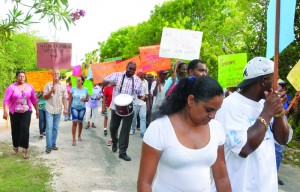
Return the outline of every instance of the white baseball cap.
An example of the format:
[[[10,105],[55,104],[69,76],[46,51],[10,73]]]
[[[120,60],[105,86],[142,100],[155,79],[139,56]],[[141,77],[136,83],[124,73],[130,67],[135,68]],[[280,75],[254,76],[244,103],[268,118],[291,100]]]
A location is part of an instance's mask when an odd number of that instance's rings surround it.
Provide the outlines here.
[[[256,81],[259,77],[273,73],[274,73],[274,62],[266,58],[262,57],[256,57],[252,59],[246,64],[246,65],[244,69],[244,74],[243,72],[244,80],[236,87],[241,88],[251,84]]]

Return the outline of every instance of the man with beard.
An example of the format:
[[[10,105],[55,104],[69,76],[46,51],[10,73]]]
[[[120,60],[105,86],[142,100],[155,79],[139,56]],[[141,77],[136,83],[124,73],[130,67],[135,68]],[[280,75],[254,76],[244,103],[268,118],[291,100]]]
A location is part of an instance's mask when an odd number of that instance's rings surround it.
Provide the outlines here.
[[[126,71],[113,73],[105,78],[102,84],[104,86],[109,84],[114,87],[113,92],[112,100],[110,108],[111,108],[111,114],[110,129],[112,141],[112,152],[116,152],[119,146],[119,157],[126,161],[131,161],[131,159],[126,153],[128,147],[129,141],[129,135],[134,113],[127,116],[119,116],[116,112],[115,98],[120,94],[127,94],[133,97],[133,103],[135,103],[135,97],[142,100],[146,100],[142,88],[142,83],[140,79],[136,76],[134,74],[136,70],[136,63],[130,61],[126,67]],[[118,131],[121,120],[123,120],[119,138],[118,137]]]
[[[283,106],[287,99],[285,91],[280,86],[275,90],[272,89],[274,66],[273,61],[262,57],[256,57],[248,62],[244,69],[244,80],[237,86],[242,90],[239,92],[235,92],[224,99],[222,106],[218,111],[215,118],[222,124],[226,137],[224,148],[226,164],[230,181],[232,187],[232,191],[241,192],[255,192],[278,191],[277,176],[274,148],[274,140],[281,145],[286,144],[291,138],[291,129],[286,120]]]
[[[177,73],[175,74],[177,75],[173,74],[171,77],[170,76],[167,80],[164,87],[163,91],[165,95],[167,94],[169,89],[176,83],[181,79],[185,78],[187,75],[187,67],[186,63],[182,62],[183,61],[178,61],[178,64],[177,69],[174,69],[174,73]],[[174,66],[176,66],[175,64]]]

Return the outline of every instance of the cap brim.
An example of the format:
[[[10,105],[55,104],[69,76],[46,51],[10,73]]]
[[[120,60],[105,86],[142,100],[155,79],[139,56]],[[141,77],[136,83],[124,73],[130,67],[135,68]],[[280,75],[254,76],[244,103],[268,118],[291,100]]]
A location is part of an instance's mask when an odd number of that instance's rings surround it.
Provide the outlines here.
[[[241,88],[249,85],[253,83],[262,76],[258,76],[260,77],[257,77],[250,79],[243,80],[237,87],[237,88]]]

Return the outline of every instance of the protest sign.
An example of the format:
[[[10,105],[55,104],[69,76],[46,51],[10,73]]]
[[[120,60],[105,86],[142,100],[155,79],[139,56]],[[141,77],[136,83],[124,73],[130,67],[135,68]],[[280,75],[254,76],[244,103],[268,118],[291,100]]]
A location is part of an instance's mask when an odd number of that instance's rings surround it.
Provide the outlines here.
[[[37,71],[33,72],[26,72],[26,78],[28,83],[32,85],[35,91],[43,91],[45,86],[48,82],[53,81],[53,78],[52,71]]]
[[[115,70],[118,72],[123,72],[125,71],[127,66],[130,61],[131,63],[131,61],[136,63],[136,70],[137,68],[136,72],[137,74],[137,70],[140,68],[141,64],[139,56],[135,56],[135,57],[128,59],[122,62],[118,63],[115,64]]]
[[[110,58],[104,59],[104,62],[117,61],[119,62],[122,61],[122,57],[120,56],[118,57]]]
[[[199,31],[186,30],[180,29],[168,28],[164,27],[163,30],[160,46],[160,49],[159,56],[165,58],[174,58],[188,60],[198,59],[200,55],[200,51],[202,42],[202,39],[203,33]]]
[[[160,45],[153,45],[155,46],[151,46],[139,47],[141,65],[139,69],[143,69],[143,72],[157,71],[162,70],[167,70],[171,68],[171,62],[169,58],[160,58],[159,55]]]
[[[299,77],[300,71],[300,59],[298,62],[292,69],[289,73],[287,77],[288,80],[294,88],[298,91],[300,91],[300,75]]]
[[[91,95],[92,95],[93,83],[91,80],[85,80],[83,86],[84,87],[88,89],[88,94]],[[76,87],[77,85],[77,81],[76,81],[78,77],[75,76],[71,76],[72,87]]]
[[[245,53],[241,53],[239,54],[223,55],[218,57],[218,81],[222,87],[226,88],[229,87],[237,87],[238,84],[243,81],[243,71],[245,66],[247,62],[247,54]]]
[[[46,42],[39,42],[35,45],[37,45],[37,66],[40,68],[46,68],[65,69],[70,69],[71,67],[72,46],[72,44],[70,43],[47,42]]]
[[[81,65],[76,65],[78,66],[74,66],[72,73],[73,76],[81,76],[82,74]]]
[[[95,83],[102,83],[105,77],[111,74],[112,73],[116,72],[115,67],[115,61],[110,61],[112,62],[104,62],[95,64],[91,64],[92,71],[93,77],[94,84]]]

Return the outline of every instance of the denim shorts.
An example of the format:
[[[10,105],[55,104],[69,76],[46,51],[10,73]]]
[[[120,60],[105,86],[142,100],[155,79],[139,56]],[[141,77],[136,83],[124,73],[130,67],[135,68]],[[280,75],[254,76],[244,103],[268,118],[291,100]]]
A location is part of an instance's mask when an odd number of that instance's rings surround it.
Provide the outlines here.
[[[83,121],[83,120],[86,110],[86,108],[80,109],[78,109],[71,107],[72,121],[84,122]]]

